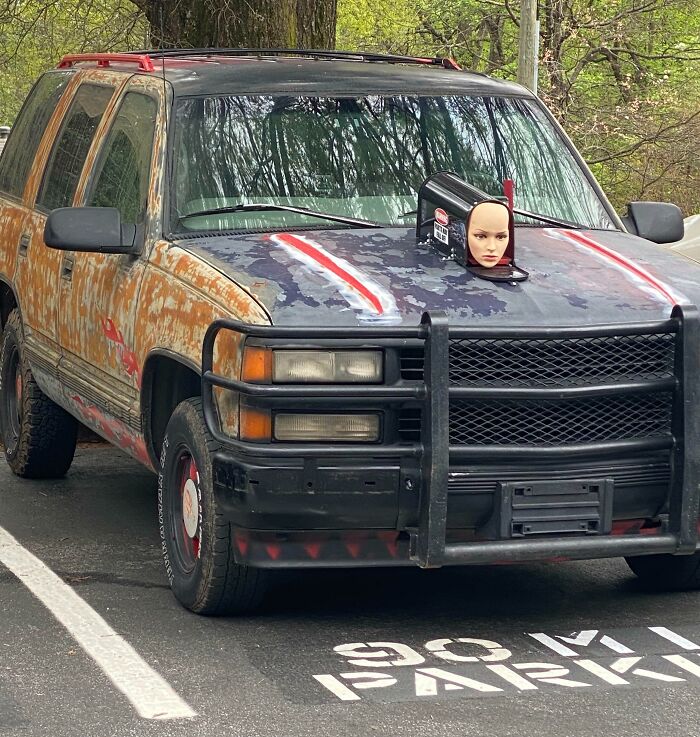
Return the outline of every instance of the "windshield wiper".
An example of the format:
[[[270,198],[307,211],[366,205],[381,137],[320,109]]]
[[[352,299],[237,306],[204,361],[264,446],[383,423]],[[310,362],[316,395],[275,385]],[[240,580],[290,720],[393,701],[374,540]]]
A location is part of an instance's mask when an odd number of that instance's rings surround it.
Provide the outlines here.
[[[188,218],[242,212],[286,211],[303,214],[312,217],[363,228],[373,228],[382,227],[379,223],[316,211],[302,207],[260,203],[250,203],[231,206],[215,208],[188,213],[179,217],[178,223]]]
[[[577,229],[585,229],[587,226],[552,217],[530,212],[528,211],[517,208],[513,208],[513,213],[525,217],[559,227]]]

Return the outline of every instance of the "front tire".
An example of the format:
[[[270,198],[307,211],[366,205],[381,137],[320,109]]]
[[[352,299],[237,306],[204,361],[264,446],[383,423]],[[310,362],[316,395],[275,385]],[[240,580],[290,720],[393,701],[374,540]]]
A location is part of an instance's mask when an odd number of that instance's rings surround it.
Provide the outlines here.
[[[27,478],[56,478],[64,476],[70,467],[74,456],[77,440],[78,421],[44,394],[35,381],[25,354],[23,328],[19,311],[15,309],[10,313],[2,335],[0,351],[0,430],[8,464],[16,475]]]
[[[250,611],[258,605],[263,594],[268,572],[236,563],[234,559],[231,525],[221,513],[214,494],[211,454],[219,447],[206,429],[200,399],[188,399],[179,404],[168,423],[162,447],[158,486],[159,519],[165,567],[174,594],[181,604],[195,613],[213,615],[238,614]]]
[[[700,551],[690,555],[678,556],[663,554],[625,558],[627,563],[631,569],[646,585],[659,590],[691,590],[700,589]]]

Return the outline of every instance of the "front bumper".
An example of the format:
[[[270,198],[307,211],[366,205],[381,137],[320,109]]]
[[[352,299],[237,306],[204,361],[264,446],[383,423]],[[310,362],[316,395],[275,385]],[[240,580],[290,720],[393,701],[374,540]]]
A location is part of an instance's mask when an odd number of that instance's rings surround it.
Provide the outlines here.
[[[448,329],[446,318],[426,313],[417,328],[277,328],[220,319],[209,328],[203,346],[203,398],[206,423],[223,448],[214,457],[214,489],[222,509],[235,526],[238,561],[271,566],[309,566],[415,564],[425,566],[551,559],[594,558],[664,553],[689,554],[698,550],[699,468],[693,449],[699,446],[697,377],[700,366],[700,324],[694,307],[676,307],[670,320],[659,323],[559,329]],[[640,335],[662,330],[676,334],[675,376],[664,379],[550,389],[534,388],[452,386],[449,373],[450,339],[476,335],[546,337]],[[643,394],[661,390],[673,393],[673,428],[668,436],[540,447],[451,445],[448,435],[451,402],[501,397],[543,401]],[[251,384],[212,373],[214,344],[220,330],[233,330],[257,341],[286,345],[372,345],[420,340],[424,346],[424,379],[420,383],[374,386],[284,386]],[[212,387],[230,389],[253,401],[286,408],[302,401],[307,408],[421,405],[420,442],[364,445],[255,444],[224,436],[219,426]],[[639,519],[635,534],[615,534],[615,520]],[[649,475],[631,482],[624,472],[648,467]],[[513,493],[532,495],[535,513],[519,502]],[[476,483],[459,494],[459,479],[492,484]],[[513,492],[512,484],[527,482],[529,491]]]

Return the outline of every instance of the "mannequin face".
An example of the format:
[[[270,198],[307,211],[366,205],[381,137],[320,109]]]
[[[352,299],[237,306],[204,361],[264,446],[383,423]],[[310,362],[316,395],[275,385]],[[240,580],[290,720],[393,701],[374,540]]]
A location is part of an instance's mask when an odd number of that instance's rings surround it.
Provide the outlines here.
[[[479,265],[489,268],[497,265],[502,258],[509,243],[509,212],[506,206],[492,202],[485,202],[474,207],[469,220],[469,227],[467,235],[469,249],[472,257]]]

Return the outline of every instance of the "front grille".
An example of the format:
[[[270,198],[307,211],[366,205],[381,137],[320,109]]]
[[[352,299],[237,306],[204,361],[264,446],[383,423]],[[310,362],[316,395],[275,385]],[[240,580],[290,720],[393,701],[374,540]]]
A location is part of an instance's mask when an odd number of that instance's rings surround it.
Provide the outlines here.
[[[518,481],[538,480],[555,480],[570,477],[571,473],[560,469],[554,470],[531,466],[514,468],[499,466],[497,471],[479,470],[451,474],[447,484],[451,494],[493,494],[497,491],[504,475],[517,476]],[[667,488],[671,478],[670,463],[620,466],[611,465],[604,467],[580,467],[575,470],[576,479],[598,480],[603,477],[613,479],[616,489],[625,488],[637,488],[645,486],[653,486],[659,488]]]
[[[618,384],[672,378],[675,373],[676,334],[659,332],[649,334],[548,338],[471,338],[450,340],[450,385],[456,387],[552,389],[554,397],[558,388]],[[627,393],[600,398],[554,399],[494,399],[451,400],[449,435],[451,445],[489,446],[546,446],[589,443],[671,436],[673,396],[668,390],[654,393]],[[404,380],[423,380],[423,347],[403,348],[401,355],[401,375]],[[418,442],[422,421],[420,410],[406,407],[399,415],[399,437],[406,442]]]
[[[586,385],[631,380],[665,378],[674,374],[675,336],[669,332],[656,334],[552,339],[519,338],[507,339],[476,338],[450,341],[450,381],[452,385],[483,386],[537,387]],[[420,347],[405,348],[401,356],[401,378],[408,380],[423,380],[423,353]]]
[[[541,446],[600,442],[671,435],[672,395],[665,392],[651,395],[631,395],[558,401],[554,400],[478,400],[452,403],[450,407],[450,443],[454,445],[528,445]]]

